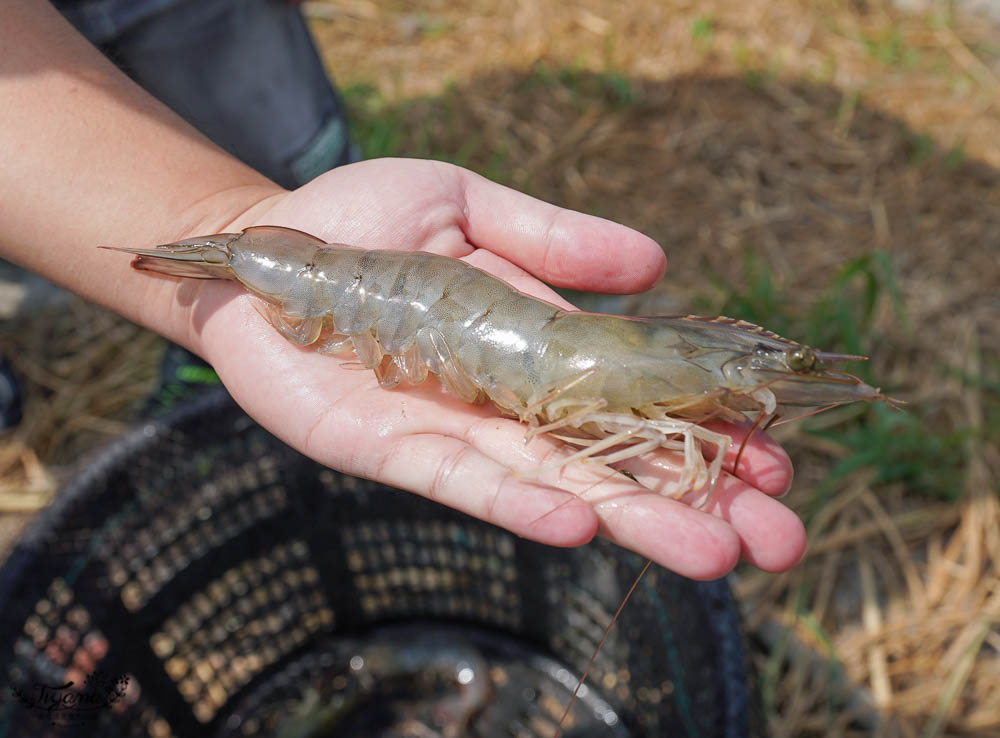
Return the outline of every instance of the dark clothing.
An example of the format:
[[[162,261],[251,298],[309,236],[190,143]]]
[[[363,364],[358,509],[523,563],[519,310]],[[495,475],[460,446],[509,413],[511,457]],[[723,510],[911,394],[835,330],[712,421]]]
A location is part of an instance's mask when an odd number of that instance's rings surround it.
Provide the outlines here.
[[[276,0],[60,0],[55,3],[65,16],[130,77],[230,153],[285,187],[294,188],[332,168],[359,159],[350,142],[342,105],[324,70],[301,13],[290,4]]]
[[[113,39],[135,24],[181,3],[186,0],[53,0],[53,4],[83,35],[96,44]]]
[[[286,188],[293,189],[328,170],[361,158],[350,142],[341,101],[327,77],[300,11],[282,0],[55,0],[55,5],[74,26],[135,81],[227,151]],[[148,403],[147,414],[156,415],[218,381],[205,362],[179,346],[169,345],[162,364],[160,386]]]

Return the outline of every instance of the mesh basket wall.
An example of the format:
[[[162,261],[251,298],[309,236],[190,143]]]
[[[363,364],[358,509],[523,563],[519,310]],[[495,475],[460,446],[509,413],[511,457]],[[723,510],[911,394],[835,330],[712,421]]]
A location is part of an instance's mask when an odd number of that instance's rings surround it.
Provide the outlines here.
[[[540,546],[416,496],[325,469],[273,439],[220,392],[207,394],[166,418],[144,424],[89,462],[26,533],[0,572],[0,738],[52,736],[369,736],[552,736],[559,715],[609,619],[643,562],[603,540],[571,551]],[[725,582],[694,583],[653,566],[643,580],[602,650],[563,731],[565,736],[744,736],[759,729],[736,610]]]

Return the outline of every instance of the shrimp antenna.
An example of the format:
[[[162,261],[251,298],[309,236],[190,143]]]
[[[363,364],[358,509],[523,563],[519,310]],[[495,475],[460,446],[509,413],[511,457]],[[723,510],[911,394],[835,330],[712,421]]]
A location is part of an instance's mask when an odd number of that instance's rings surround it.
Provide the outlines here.
[[[843,405],[850,404],[850,400],[845,402],[833,403],[829,405],[814,409],[796,416],[788,418],[784,418],[776,425],[781,425],[790,422],[796,421],[822,413]]]
[[[784,418],[777,424],[779,425],[799,420],[831,410],[837,407],[849,404],[854,401],[848,401],[834,403],[788,418]],[[907,412],[903,405],[907,404],[905,401],[879,394],[876,399],[886,403],[890,407],[895,410],[901,412]]]
[[[653,560],[647,559],[644,566],[636,577],[611,620],[604,630],[601,637],[572,694],[558,722],[553,738],[560,738],[563,725],[578,696],[579,692],[588,676],[611,630],[616,623],[626,604],[639,584],[642,578],[651,565]]]
[[[776,412],[768,416],[759,412],[749,431],[743,438],[741,442],[734,461],[732,474],[737,475],[739,464],[743,453],[747,445],[755,433],[758,429],[762,432],[766,432],[769,427],[771,427],[780,416]],[[765,417],[768,419],[763,423]]]
[[[766,432],[775,422],[780,417],[776,411],[769,416],[761,412],[757,416],[752,425],[749,431],[744,437],[741,442],[734,461],[733,466],[732,474],[736,475],[743,452],[751,439],[758,429],[762,432]],[[759,385],[754,389],[765,389],[773,384],[781,381],[782,377],[777,377],[769,381]],[[849,358],[859,358],[863,359],[867,357],[846,357]],[[762,427],[761,425],[765,418],[767,418]]]

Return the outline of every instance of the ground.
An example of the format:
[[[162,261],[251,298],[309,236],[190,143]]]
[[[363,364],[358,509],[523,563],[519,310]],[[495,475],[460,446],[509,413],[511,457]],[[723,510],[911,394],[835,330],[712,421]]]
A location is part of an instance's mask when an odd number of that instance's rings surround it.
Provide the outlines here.
[[[506,0],[410,3],[337,0],[304,4],[329,70],[349,101],[355,135],[367,156],[400,155],[445,158],[546,200],[624,222],[659,240],[669,257],[668,277],[652,292],[618,301],[577,294],[580,304],[644,314],[695,313],[741,317],[824,349],[871,355],[861,375],[907,403],[902,413],[884,406],[843,408],[774,430],[796,461],[797,479],[788,501],[807,521],[811,545],[802,564],[780,577],[741,568],[732,580],[758,651],[762,687],[772,735],[1000,735],[1000,516],[997,503],[1000,449],[1000,30],[972,15],[954,16],[949,3],[932,3],[921,13],[903,13],[882,2],[598,0],[569,4]],[[159,340],[94,308],[72,303],[52,315],[6,321],[0,340],[27,385],[26,421],[0,440],[0,541],[49,497],[70,461],[125,428],[154,377]]]

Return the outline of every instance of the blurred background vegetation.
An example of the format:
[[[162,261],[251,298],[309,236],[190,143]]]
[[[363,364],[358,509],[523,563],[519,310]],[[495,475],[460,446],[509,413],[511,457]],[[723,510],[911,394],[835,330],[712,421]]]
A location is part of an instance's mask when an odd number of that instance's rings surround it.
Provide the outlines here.
[[[554,203],[607,217],[643,231],[662,243],[670,263],[663,283],[646,294],[623,298],[571,295],[583,307],[640,314],[722,314],[746,319],[820,348],[871,356],[860,375],[906,403],[904,408],[849,406],[773,430],[793,456],[798,478],[787,500],[807,521],[811,545],[801,565],[783,576],[742,569],[732,578],[753,638],[770,727],[773,735],[1000,735],[1000,487],[1000,26],[943,2],[909,3],[906,13],[880,0],[818,0],[591,0],[569,3],[504,0],[420,3],[331,0],[303,4],[330,72],[346,97],[355,138],[367,156],[416,156],[450,161]],[[90,306],[69,302],[57,313],[3,323],[0,344],[28,386],[24,423],[0,439],[0,538],[6,541],[50,497],[66,464],[126,427],[149,391],[161,349],[159,339]]]

